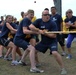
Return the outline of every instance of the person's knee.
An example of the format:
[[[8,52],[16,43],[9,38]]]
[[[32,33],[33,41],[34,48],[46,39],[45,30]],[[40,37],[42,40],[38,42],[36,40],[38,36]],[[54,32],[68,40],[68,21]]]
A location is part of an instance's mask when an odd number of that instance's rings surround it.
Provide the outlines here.
[[[35,50],[35,48],[31,45],[29,45],[28,48],[28,50]]]
[[[52,51],[52,55],[57,56],[58,52],[56,51]]]
[[[67,48],[70,48],[72,46],[70,45],[72,44],[68,43],[66,44]]]

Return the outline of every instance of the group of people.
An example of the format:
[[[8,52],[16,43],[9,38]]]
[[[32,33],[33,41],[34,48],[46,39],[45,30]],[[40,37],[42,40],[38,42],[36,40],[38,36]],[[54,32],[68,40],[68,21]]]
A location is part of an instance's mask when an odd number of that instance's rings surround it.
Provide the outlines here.
[[[34,14],[34,10],[30,9],[25,13],[23,12],[21,12],[22,18],[20,21],[21,22],[16,22],[16,17],[13,21],[13,19],[12,15],[7,15],[6,18],[5,22],[0,23],[0,27],[1,25],[2,27],[0,34],[0,57],[2,57],[2,50],[4,47],[8,50],[5,56],[3,57],[6,58],[7,58],[10,53],[12,53],[12,60],[11,65],[16,65],[20,64],[27,65],[25,61],[26,56],[29,54],[29,57],[31,65],[30,72],[36,72],[41,73],[45,71],[40,69],[39,68],[38,70],[37,65],[40,63],[38,59],[38,52],[40,52],[45,53],[48,49],[50,50],[50,54],[52,54],[59,65],[61,69],[61,74],[67,74],[67,72],[64,66],[64,64],[62,58],[60,53],[59,55],[58,48],[58,41],[61,46],[63,52],[62,53],[63,56],[66,55],[64,42],[63,42],[62,38],[63,34],[56,34],[54,33],[48,34],[45,32],[58,31],[62,31],[63,29],[63,21],[61,16],[57,13],[56,8],[57,7],[51,7],[51,15],[48,8],[45,8],[42,12],[42,17],[38,19],[35,19]],[[66,11],[66,19],[64,20],[66,28],[72,31],[73,30],[75,30],[76,24],[76,17],[71,14],[74,12],[70,9]],[[72,58],[71,49],[71,45],[73,38],[74,40],[75,34],[68,34],[68,38],[67,43],[66,45],[69,53],[68,52],[68,57],[66,57],[70,59]],[[16,59],[16,52],[17,52],[20,58],[20,59],[19,63]],[[38,35],[41,35],[41,39],[39,42]],[[21,51],[21,47],[24,51],[22,54]]]

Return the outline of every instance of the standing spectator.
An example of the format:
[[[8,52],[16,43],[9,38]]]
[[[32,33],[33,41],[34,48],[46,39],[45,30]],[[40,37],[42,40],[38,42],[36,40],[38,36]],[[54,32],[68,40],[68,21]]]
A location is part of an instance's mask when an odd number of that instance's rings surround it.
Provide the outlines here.
[[[62,18],[58,13],[57,15],[56,7],[51,7],[51,20],[55,22],[57,25],[57,27],[58,31],[62,31],[63,27],[63,23],[62,25],[63,21]],[[62,34],[57,34],[57,39],[61,47],[63,52],[62,51],[62,56],[66,55],[65,50],[65,46],[62,40]]]
[[[21,17],[19,21],[19,23],[22,21],[25,16],[25,14],[22,10],[21,15]]]

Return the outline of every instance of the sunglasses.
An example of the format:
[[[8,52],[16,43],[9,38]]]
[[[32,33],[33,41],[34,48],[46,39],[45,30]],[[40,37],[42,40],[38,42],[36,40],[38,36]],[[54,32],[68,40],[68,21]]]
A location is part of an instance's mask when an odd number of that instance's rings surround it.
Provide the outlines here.
[[[73,13],[69,11],[69,12],[66,13]]]
[[[50,16],[50,14],[43,14],[43,16]]]

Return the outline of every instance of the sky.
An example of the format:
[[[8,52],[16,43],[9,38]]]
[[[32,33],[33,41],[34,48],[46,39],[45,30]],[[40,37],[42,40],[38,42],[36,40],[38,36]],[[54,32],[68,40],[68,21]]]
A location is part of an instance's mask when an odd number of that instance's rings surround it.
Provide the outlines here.
[[[41,14],[44,9],[45,8],[49,8],[50,10],[50,7],[54,6],[53,1],[54,0],[0,0],[1,4],[0,2],[0,16],[9,15],[9,14],[14,16],[17,17],[18,21],[19,19],[21,16],[20,17],[20,12],[23,11],[25,12],[29,9],[34,9],[36,17],[39,18],[41,17]],[[75,4],[76,4],[76,0],[62,0],[62,16],[65,15],[65,11],[70,8],[71,9],[73,10],[74,14],[76,13]],[[36,1],[36,3],[33,2]]]

